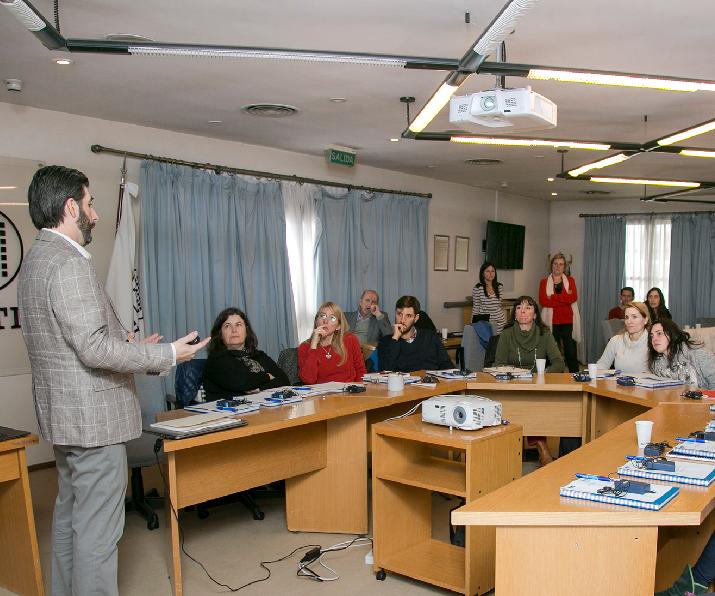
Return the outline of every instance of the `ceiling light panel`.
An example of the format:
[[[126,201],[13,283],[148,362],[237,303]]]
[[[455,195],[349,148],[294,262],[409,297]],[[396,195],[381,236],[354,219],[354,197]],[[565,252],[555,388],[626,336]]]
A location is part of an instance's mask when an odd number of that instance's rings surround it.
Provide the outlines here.
[[[697,126],[658,140],[658,145],[663,146],[671,145],[680,141],[715,130],[715,120]]]
[[[584,165],[568,172],[570,176],[576,177],[589,171],[595,169],[599,169],[625,161],[631,157],[623,153],[620,153],[604,159]]]
[[[605,183],[623,184],[646,185],[664,186],[690,188],[699,188],[702,183],[697,182],[670,180],[642,179],[629,178],[595,177],[590,177],[590,181],[594,182]]]
[[[614,86],[685,92],[693,92],[702,90],[709,91],[715,91],[715,83],[706,81],[693,81],[640,76],[624,74],[614,74],[544,69],[529,69],[527,78],[535,80],[552,80],[562,82],[569,82],[609,86]]]

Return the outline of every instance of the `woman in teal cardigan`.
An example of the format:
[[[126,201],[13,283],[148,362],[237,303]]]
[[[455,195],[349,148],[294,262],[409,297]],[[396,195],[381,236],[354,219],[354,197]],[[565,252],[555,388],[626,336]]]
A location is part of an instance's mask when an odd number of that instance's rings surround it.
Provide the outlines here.
[[[547,326],[542,322],[538,305],[533,297],[524,295],[517,299],[509,322],[501,334],[498,342],[495,360],[495,366],[502,366],[506,365],[535,370],[536,359],[546,358],[548,365],[545,372],[564,372],[566,368],[563,358],[553,337]],[[529,437],[527,442],[531,445],[535,445],[539,454],[539,462],[544,465],[554,460],[548,449],[545,437]]]

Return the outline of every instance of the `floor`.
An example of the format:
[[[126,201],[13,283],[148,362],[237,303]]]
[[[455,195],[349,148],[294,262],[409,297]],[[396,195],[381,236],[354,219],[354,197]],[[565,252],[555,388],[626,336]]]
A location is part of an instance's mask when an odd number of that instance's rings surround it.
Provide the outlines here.
[[[258,563],[282,558],[298,547],[313,544],[325,548],[353,537],[340,534],[293,533],[286,530],[284,501],[281,497],[261,498],[260,505],[265,513],[265,519],[257,522],[238,502],[211,509],[209,517],[203,520],[198,519],[195,511],[183,512],[180,518],[186,537],[184,546],[187,553],[205,566],[206,570],[219,582],[235,588],[267,575]],[[293,596],[328,594],[357,595],[452,594],[447,591],[399,575],[389,574],[385,581],[377,581],[370,565],[365,564],[366,546],[360,546],[327,555],[324,561],[341,577],[336,581],[321,582],[296,576],[297,565],[305,549],[281,562],[270,565],[271,577],[266,581],[251,585],[240,591],[247,595],[289,594]],[[127,512],[124,535],[120,543],[119,574],[119,591],[122,596],[168,596],[172,593],[168,574],[164,514],[160,511],[160,530],[148,531],[144,520],[135,513]],[[30,479],[43,573],[45,584],[49,589],[51,515],[56,491],[56,473],[54,467],[31,471]],[[228,593],[228,589],[212,582],[199,564],[184,556],[183,563],[185,593],[190,596]],[[434,494],[434,512],[433,525],[436,539],[448,540],[449,510],[457,505],[457,501]],[[161,488],[162,480],[156,469],[150,469],[145,480],[147,488]],[[538,466],[533,462],[524,462],[523,473],[528,473]],[[0,596],[12,594],[0,588]],[[316,569],[330,575],[327,570],[314,565]]]

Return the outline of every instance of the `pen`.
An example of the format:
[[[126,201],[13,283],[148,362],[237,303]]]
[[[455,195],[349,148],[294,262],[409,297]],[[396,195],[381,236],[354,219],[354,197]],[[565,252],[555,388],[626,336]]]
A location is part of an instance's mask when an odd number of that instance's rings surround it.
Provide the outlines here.
[[[578,473],[574,475],[578,478],[585,479],[597,480],[602,481],[611,482],[614,480],[610,478],[592,474],[584,474]]]
[[[675,440],[683,442],[705,443],[708,442],[704,439],[699,439],[693,438],[687,437],[689,438],[680,437],[676,437],[676,439]]]
[[[629,455],[625,457],[628,459],[626,460],[635,461],[644,461],[649,459],[649,458],[642,456],[633,456]]]
[[[313,389],[310,387],[293,387],[290,389],[297,391],[309,391]]]

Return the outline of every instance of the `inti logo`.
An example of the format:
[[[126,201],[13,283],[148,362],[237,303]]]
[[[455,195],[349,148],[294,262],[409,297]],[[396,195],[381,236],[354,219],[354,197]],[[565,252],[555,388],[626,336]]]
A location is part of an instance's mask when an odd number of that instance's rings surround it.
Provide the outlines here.
[[[23,257],[23,245],[21,236],[17,228],[10,218],[4,212],[0,211],[0,291],[7,286],[13,281],[19,272]]]

